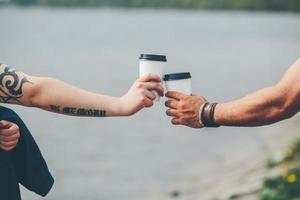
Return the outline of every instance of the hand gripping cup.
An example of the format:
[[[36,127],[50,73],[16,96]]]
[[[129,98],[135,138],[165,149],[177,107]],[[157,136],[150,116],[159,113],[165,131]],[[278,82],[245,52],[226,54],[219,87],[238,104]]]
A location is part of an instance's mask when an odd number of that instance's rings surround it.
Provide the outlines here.
[[[163,78],[166,66],[166,62],[167,62],[166,56],[162,55],[145,54],[141,54],[139,58],[139,73],[140,77],[141,77],[149,73],[158,75],[162,80]],[[154,100],[159,101],[160,98],[156,91],[155,93],[156,97],[156,99]]]
[[[182,73],[178,73],[166,74],[164,77],[165,84],[167,92],[168,91],[174,91],[186,94],[187,95],[191,95],[191,74],[188,72],[184,72]]]

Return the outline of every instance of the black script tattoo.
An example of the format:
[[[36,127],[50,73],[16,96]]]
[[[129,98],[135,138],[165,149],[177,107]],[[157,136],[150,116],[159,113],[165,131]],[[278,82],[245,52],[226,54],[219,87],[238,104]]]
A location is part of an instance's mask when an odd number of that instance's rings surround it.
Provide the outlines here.
[[[0,69],[2,65],[3,67],[4,65],[4,71],[0,73],[0,101],[4,103],[8,103],[14,101],[19,102],[17,103],[22,104],[19,99],[23,96],[23,85],[26,83],[30,83],[32,82],[28,81],[26,77],[19,77],[15,70],[6,65],[0,64]]]
[[[50,109],[51,111],[59,113],[60,111],[60,107],[59,106],[51,105],[50,104]]]
[[[80,108],[70,107],[62,107],[55,105],[50,105],[50,110],[57,113],[61,113],[69,115],[83,116],[90,117],[106,117],[106,112],[105,110],[91,109]]]

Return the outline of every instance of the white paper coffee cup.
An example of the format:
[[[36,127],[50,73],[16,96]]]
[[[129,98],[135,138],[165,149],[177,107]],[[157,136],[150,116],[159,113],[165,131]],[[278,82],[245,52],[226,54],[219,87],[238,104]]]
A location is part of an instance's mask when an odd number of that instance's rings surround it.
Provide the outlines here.
[[[140,77],[141,77],[149,73],[158,75],[162,80],[166,69],[166,63],[167,61],[166,56],[162,55],[145,54],[141,54],[139,58],[139,73]],[[157,92],[154,92],[156,96],[156,101],[159,101],[160,98]]]
[[[182,73],[176,73],[168,74],[164,75],[164,79],[167,92],[168,91],[174,91],[182,93],[187,95],[191,95],[192,94],[191,87],[191,74],[188,72],[184,72]]]

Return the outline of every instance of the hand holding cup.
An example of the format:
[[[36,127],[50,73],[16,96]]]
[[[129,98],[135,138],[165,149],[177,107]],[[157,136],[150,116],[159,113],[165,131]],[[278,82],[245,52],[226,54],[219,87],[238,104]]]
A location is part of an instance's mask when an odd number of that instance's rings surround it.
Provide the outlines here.
[[[198,96],[191,95],[191,74],[188,72],[179,73],[167,74],[164,77],[165,83],[167,90],[166,97],[171,98],[164,104],[169,108],[166,112],[167,115],[174,118],[170,121],[175,125],[183,125],[188,126],[194,128],[202,128],[204,124],[200,123],[200,118],[199,111],[201,106],[206,102],[205,98]]]
[[[120,102],[122,109],[122,111],[123,115],[127,116],[135,114],[137,112],[143,108],[148,107],[146,108],[151,107],[154,103],[152,102],[156,99],[156,95],[152,92],[155,91],[159,96],[163,96],[164,92],[164,90],[161,84],[161,78],[158,76],[154,74],[147,74],[142,77],[135,82],[128,92],[124,96],[120,98]]]

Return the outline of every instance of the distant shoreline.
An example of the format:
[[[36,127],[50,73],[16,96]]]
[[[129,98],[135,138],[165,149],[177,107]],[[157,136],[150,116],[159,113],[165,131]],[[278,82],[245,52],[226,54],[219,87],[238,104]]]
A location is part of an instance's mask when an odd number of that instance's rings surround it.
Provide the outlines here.
[[[238,12],[259,13],[273,13],[300,14],[300,10],[298,11],[278,10],[257,10],[237,9],[205,9],[185,8],[181,8],[165,7],[161,8],[149,7],[132,7],[112,6],[99,6],[87,5],[83,6],[77,5],[73,5],[69,6],[65,5],[46,5],[42,4],[26,5],[2,3],[0,1],[0,9],[3,8],[13,7],[26,8],[52,8],[73,9],[114,9],[119,10],[117,9],[124,10],[156,10],[161,11],[165,10],[170,11],[184,11],[205,12],[235,12],[240,13]]]
[[[93,1],[87,0],[79,0],[75,1],[65,0],[6,0],[0,0],[0,7],[5,6],[22,6],[26,7],[29,6],[62,7],[66,8],[88,7],[86,8],[93,7],[116,8],[143,9],[159,9],[182,10],[219,11],[253,11],[276,12],[300,12],[300,2],[293,0],[289,0],[283,3],[262,3],[254,0],[252,3],[236,3],[229,1],[225,3],[219,3],[215,1],[196,0],[190,1],[165,1],[167,2],[160,1],[156,1],[150,2],[145,0],[135,1],[124,0],[122,1],[116,0],[112,0],[108,1],[104,0]]]

